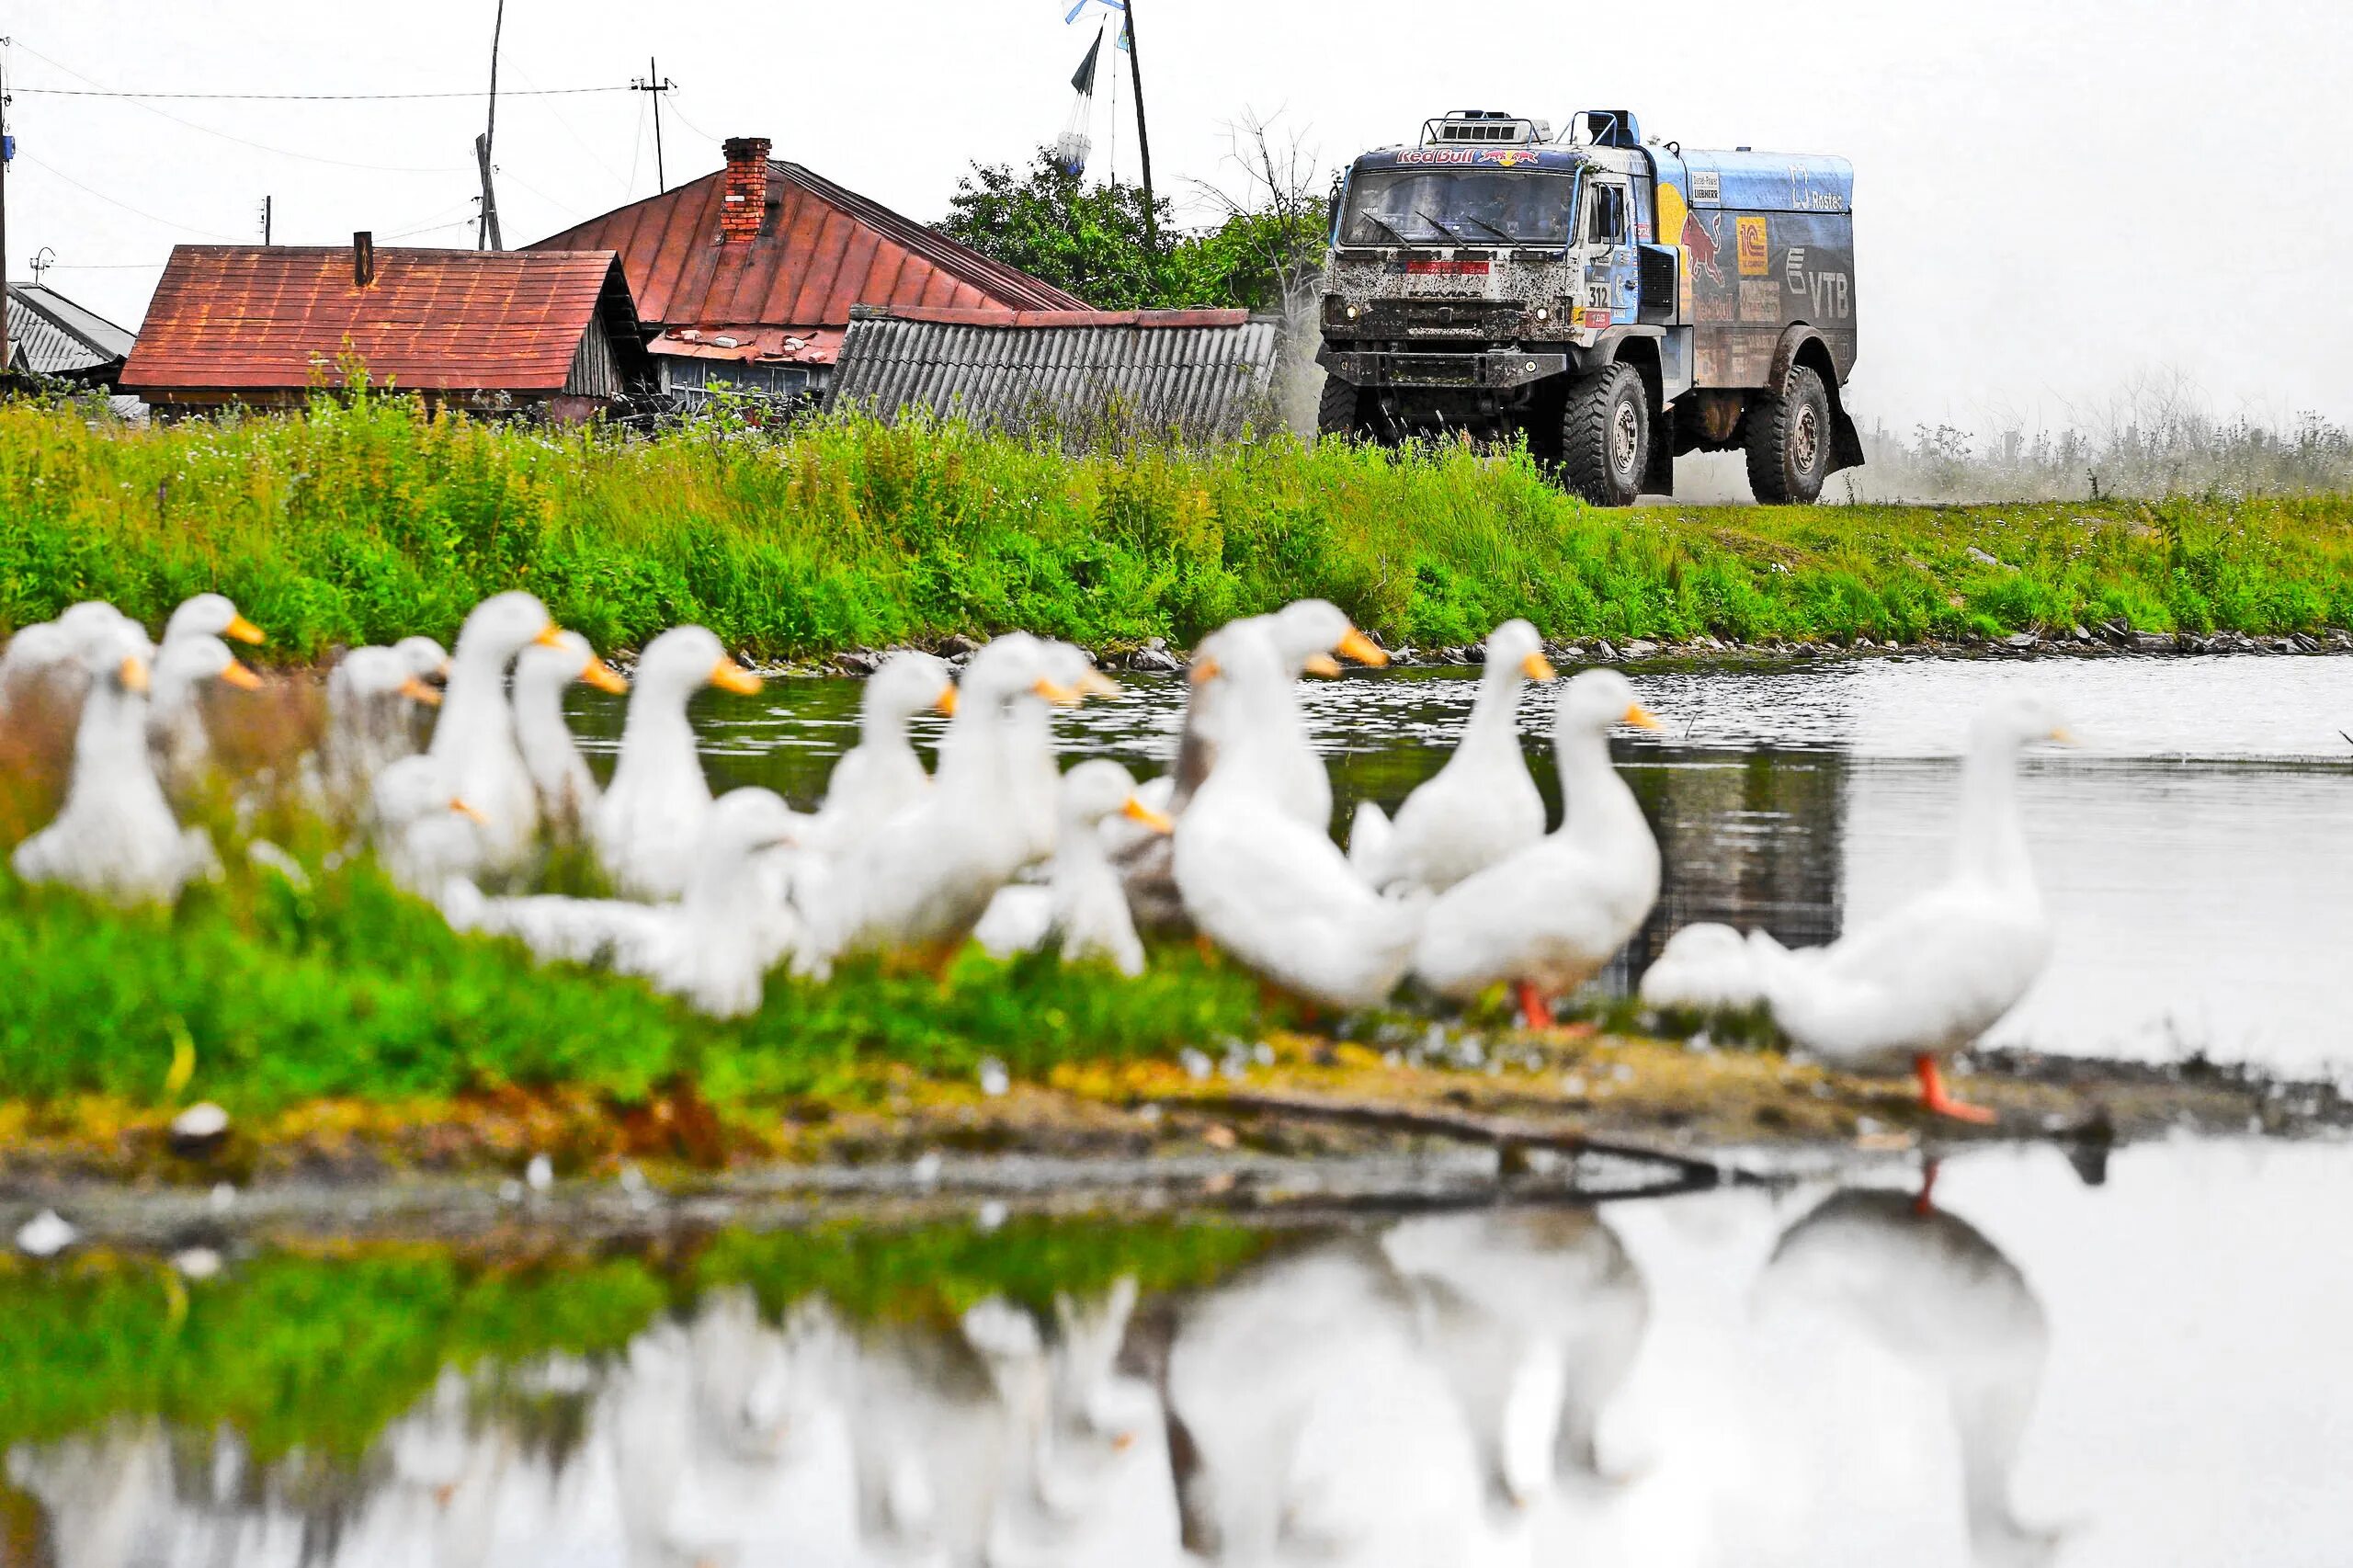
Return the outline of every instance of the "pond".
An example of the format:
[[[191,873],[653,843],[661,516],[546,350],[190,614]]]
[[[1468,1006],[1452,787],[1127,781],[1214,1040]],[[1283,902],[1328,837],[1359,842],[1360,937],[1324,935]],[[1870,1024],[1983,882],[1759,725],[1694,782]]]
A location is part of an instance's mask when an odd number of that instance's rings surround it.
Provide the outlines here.
[[[2353,926],[2353,659],[2222,657],[2023,662],[1900,656],[1763,667],[1630,666],[1636,690],[1667,727],[1619,738],[1615,750],[1663,843],[1665,885],[1656,912],[1609,979],[1622,987],[1678,926],[1701,919],[1765,926],[1787,943],[1819,943],[1894,904],[1940,871],[1951,826],[1960,754],[1969,717],[1996,688],[2023,683],[2046,690],[2070,717],[2080,744],[2029,756],[2020,801],[2058,940],[2048,971],[1990,1042],[2082,1054],[2165,1060],[2196,1051],[2307,1074],[2353,1063],[2353,1017],[2340,977]],[[1339,831],[1359,798],[1392,807],[1441,765],[1476,690],[1473,671],[1366,672],[1302,688],[1313,737],[1331,763]],[[804,806],[820,797],[829,764],[855,736],[858,681],[787,677],[754,699],[706,696],[697,707],[708,763],[719,784],[767,784]],[[1185,687],[1175,678],[1124,676],[1124,695],[1062,718],[1064,755],[1109,754],[1149,774],[1173,757]],[[1531,765],[1557,816],[1545,698],[1531,691],[1519,715]],[[619,727],[619,704],[587,692],[577,705],[591,747],[608,752]]]
[[[1336,1563],[1847,1564],[2313,1562],[2340,1562],[2353,1443],[2353,1252],[2339,1244],[2347,1151],[2336,1145],[2178,1142],[2121,1150],[2093,1187],[2052,1149],[1987,1151],[1945,1162],[1925,1206],[1908,1170],[1585,1207],[1482,1207],[1255,1227],[1236,1218],[1007,1215],[994,1206],[924,1219],[695,1228],[678,1217],[608,1239],[518,1223],[468,1245],[192,1234],[174,1259],[102,1253],[0,1265],[0,1543],[10,1564],[369,1564]]]

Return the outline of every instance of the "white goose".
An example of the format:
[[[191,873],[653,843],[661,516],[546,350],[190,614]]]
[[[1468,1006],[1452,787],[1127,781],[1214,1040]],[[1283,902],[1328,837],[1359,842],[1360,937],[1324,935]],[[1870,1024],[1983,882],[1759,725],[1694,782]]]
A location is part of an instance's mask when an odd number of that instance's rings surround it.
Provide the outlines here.
[[[426,754],[443,765],[452,793],[478,813],[482,869],[498,875],[517,869],[532,849],[539,821],[537,796],[518,747],[506,687],[508,669],[521,650],[535,643],[553,643],[559,633],[540,599],[525,591],[509,591],[484,600],[468,615],[457,641],[444,701]]]
[[[2020,1525],[2008,1500],[2008,1483],[2040,1382],[2048,1345],[2047,1321],[2033,1291],[2015,1264],[1970,1224],[1903,1193],[1853,1188],[1832,1196],[1784,1233],[1756,1289],[1759,1306],[1801,1301],[1853,1323],[1938,1391],[1949,1407],[1959,1441],[1964,1508],[1973,1561],[2012,1568],[2051,1561],[2060,1537]]]
[[[1101,959],[1131,977],[1142,973],[1146,960],[1119,875],[1112,866],[1099,830],[1106,820],[1118,816],[1138,823],[1148,831],[1165,834],[1174,828],[1168,817],[1140,800],[1131,776],[1119,762],[1097,757],[1076,765],[1061,778],[1056,846],[1047,884],[1007,886],[997,893],[972,934],[983,949],[999,958],[1040,948],[1051,935],[1059,934],[1061,956],[1068,963]]]
[[[417,754],[390,763],[372,779],[367,808],[368,824],[386,873],[396,885],[419,897],[437,900],[450,881],[480,874],[482,814],[456,793],[449,766],[428,754]]]
[[[553,642],[527,647],[517,658],[511,694],[518,746],[538,795],[540,814],[560,841],[574,842],[585,832],[599,800],[597,786],[568,726],[563,707],[565,692],[576,680],[610,694],[626,694],[630,683],[600,660],[580,634],[565,630]]]
[[[27,626],[12,637],[0,658],[0,701],[18,712],[40,709],[70,733],[91,677],[87,656],[111,651],[118,657],[132,652],[152,664],[153,650],[142,627],[105,601],[83,601],[68,608],[53,620]]]
[[[654,901],[675,899],[683,892],[692,856],[711,797],[686,710],[690,697],[709,685],[737,695],[757,694],[761,680],[732,661],[715,634],[698,625],[667,630],[649,642],[638,661],[614,775],[592,819],[592,836],[598,857],[620,891],[627,896]]]
[[[953,676],[944,661],[920,652],[902,651],[888,657],[865,685],[861,697],[860,741],[835,763],[811,833],[811,846],[827,854],[844,854],[892,815],[919,802],[932,782],[908,737],[907,722],[932,708],[952,717],[958,703]]]
[[[258,646],[267,642],[266,634],[240,612],[231,598],[217,593],[202,593],[180,602],[167,620],[158,645],[160,649],[181,638],[211,636]]]
[[[821,974],[835,959],[853,953],[883,953],[942,965],[972,930],[995,894],[1030,857],[1027,822],[1033,809],[1023,794],[1037,784],[1036,758],[1017,754],[1017,742],[1035,743],[1038,729],[1014,710],[1026,703],[1075,703],[1078,694],[1049,678],[1047,647],[1027,633],[1001,635],[973,655],[960,684],[957,710],[942,741],[933,788],[914,806],[897,814],[840,860],[828,863],[806,885],[814,930],[801,967]]]
[[[153,662],[149,697],[148,737],[159,775],[169,795],[184,799],[199,785],[211,762],[212,747],[202,702],[203,688],[214,680],[242,690],[257,690],[262,683],[253,670],[236,661],[226,643],[210,633],[184,633],[165,642]]]
[[[1553,833],[1457,883],[1430,906],[1414,961],[1415,971],[1434,992],[1464,1001],[1499,983],[1516,983],[1529,1024],[1543,1028],[1551,1023],[1550,999],[1573,992],[1604,966],[1638,927],[1656,900],[1661,870],[1656,842],[1632,794],[1611,765],[1607,735],[1620,722],[1654,729],[1657,722],[1636,701],[1629,682],[1615,670],[1590,670],[1565,682],[1559,692],[1553,729],[1565,818]]]
[[[781,929],[767,865],[770,857],[796,846],[804,820],[772,791],[755,788],[728,791],[706,811],[678,902],[660,905],[549,895],[485,899],[461,879],[446,885],[441,903],[454,927],[517,937],[542,959],[607,963],[621,972],[636,974],[713,1017],[738,1017],[758,1010],[766,974],[797,937],[797,930]]]
[[[61,882],[123,903],[171,903],[190,879],[211,872],[219,865],[209,838],[200,829],[181,829],[155,775],[145,733],[150,667],[130,635],[121,634],[109,650],[104,638],[92,638],[82,656],[89,685],[76,730],[70,784],[63,806],[52,823],[17,846],[10,862],[17,876],[28,882]]]
[[[1358,876],[1321,824],[1303,823],[1284,802],[1295,707],[1284,662],[1265,628],[1233,626],[1216,634],[1214,652],[1195,658],[1197,680],[1223,682],[1210,735],[1218,751],[1215,764],[1175,827],[1173,867],[1176,885],[1195,927],[1261,976],[1315,1003],[1344,1009],[1378,1003],[1393,989],[1414,950],[1421,906],[1382,899]]]
[[[1370,883],[1385,890],[1421,888],[1438,893],[1543,836],[1546,809],[1520,747],[1517,711],[1526,683],[1556,678],[1535,627],[1522,619],[1497,626],[1487,640],[1482,687],[1454,752],[1440,770],[1408,795],[1392,822],[1370,801],[1357,807],[1348,846],[1351,860]]]
[[[1942,1084],[1939,1062],[1982,1036],[2022,997],[2047,962],[2052,941],[2019,819],[2014,790],[2018,757],[2027,744],[2069,739],[2056,710],[2039,697],[2019,692],[1995,700],[1976,717],[1964,766],[1959,828],[1950,871],[1945,882],[1823,949],[1788,951],[1760,930],[1750,937],[1759,985],[1777,1026],[1796,1044],[1826,1062],[1867,1071],[1911,1064],[1928,1110],[1966,1120],[1990,1122],[1994,1113],[1950,1098]]]
[[[448,653],[430,639],[415,636],[389,647],[369,646],[349,651],[332,669],[326,682],[326,725],[322,745],[323,781],[329,805],[339,812],[353,812],[366,802],[373,781],[386,767],[417,752],[416,712],[441,705],[444,693],[427,681],[450,673]]]

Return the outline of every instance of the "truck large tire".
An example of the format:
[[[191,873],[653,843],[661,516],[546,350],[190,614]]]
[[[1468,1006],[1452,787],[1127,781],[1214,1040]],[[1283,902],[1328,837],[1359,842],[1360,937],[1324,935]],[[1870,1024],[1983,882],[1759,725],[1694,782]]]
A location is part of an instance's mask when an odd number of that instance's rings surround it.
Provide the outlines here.
[[[1640,375],[1629,366],[1613,365],[1579,376],[1569,387],[1562,422],[1561,460],[1563,475],[1573,490],[1595,506],[1620,506],[1632,505],[1648,467],[1651,433],[1647,394]]]
[[[1360,389],[1334,376],[1327,375],[1319,399],[1317,429],[1319,437],[1334,436],[1347,437],[1361,434],[1363,426],[1359,415],[1363,399]]]
[[[1746,412],[1746,465],[1756,500],[1765,504],[1811,504],[1817,499],[1829,472],[1834,438],[1829,394],[1818,372],[1801,365],[1789,369],[1781,393],[1758,393]]]

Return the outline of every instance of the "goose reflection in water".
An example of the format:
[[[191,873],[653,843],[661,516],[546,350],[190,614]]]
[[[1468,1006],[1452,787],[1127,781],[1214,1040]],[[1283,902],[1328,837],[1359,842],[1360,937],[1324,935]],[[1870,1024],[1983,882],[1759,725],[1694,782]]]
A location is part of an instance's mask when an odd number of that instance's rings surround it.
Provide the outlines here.
[[[1836,1193],[1784,1233],[1758,1285],[1757,1301],[1765,1312],[1802,1304],[1863,1331],[1863,1341],[1890,1358],[1946,1407],[1959,1450],[1961,1495],[1972,1559],[1989,1567],[2046,1563],[2055,1555],[2059,1537],[2021,1525],[2008,1501],[2011,1474],[2042,1378],[2049,1334],[2042,1308],[2019,1269],[1975,1227],[1931,1204],[1934,1165],[1918,1198],[1893,1191],[1852,1188]]]
[[[1131,1279],[1036,1310],[991,1297],[951,1315],[856,1324],[813,1295],[774,1316],[742,1287],[711,1290],[600,1361],[560,1357],[449,1371],[358,1460],[298,1452],[257,1464],[233,1432],[181,1431],[144,1419],[10,1452],[6,1476],[38,1516],[36,1560],[62,1568],[583,1563],[624,1568],[742,1568],[768,1563],[1024,1568],[1206,1564],[1736,1564],[1893,1561],[2006,1564],[2048,1562],[2054,1540],[2018,1522],[2007,1489],[2046,1354],[2045,1317],[2018,1269],[1973,1228],[1903,1193],[1846,1190],[1776,1233],[1778,1205],[1756,1190],[1608,1210],[1495,1210],[1415,1218],[1296,1239],[1212,1287],[1146,1300]]]

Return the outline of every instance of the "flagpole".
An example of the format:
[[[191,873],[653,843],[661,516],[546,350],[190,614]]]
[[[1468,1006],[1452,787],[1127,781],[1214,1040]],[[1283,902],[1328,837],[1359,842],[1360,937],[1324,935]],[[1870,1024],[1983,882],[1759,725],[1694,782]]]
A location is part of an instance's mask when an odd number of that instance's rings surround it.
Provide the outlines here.
[[[1156,254],[1159,250],[1143,96],[1141,75],[1140,56],[1134,22],[1135,0],[1126,0],[1126,30],[1137,121],[1148,247]]]

